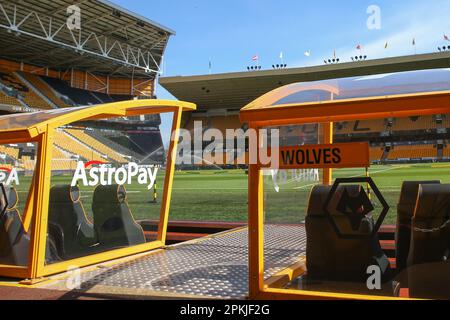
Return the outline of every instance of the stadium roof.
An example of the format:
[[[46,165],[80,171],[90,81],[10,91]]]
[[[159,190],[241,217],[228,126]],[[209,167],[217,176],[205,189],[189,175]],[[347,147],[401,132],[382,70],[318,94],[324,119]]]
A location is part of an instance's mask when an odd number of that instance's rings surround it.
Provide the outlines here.
[[[104,74],[131,77],[154,77],[159,68],[169,37],[175,32],[152,21],[105,0],[0,0],[0,57],[6,59],[58,70],[73,68],[99,74]],[[67,8],[75,4],[80,10],[81,16],[81,31],[73,28],[72,24],[67,23],[69,17],[74,11],[68,13]]]
[[[407,71],[444,68],[450,68],[450,52],[417,55],[337,64],[279,70],[265,70],[259,71],[185,77],[181,76],[160,78],[160,84],[178,99],[195,103],[199,109],[224,109],[239,110],[257,98],[268,92],[288,84],[357,76],[364,76]]]

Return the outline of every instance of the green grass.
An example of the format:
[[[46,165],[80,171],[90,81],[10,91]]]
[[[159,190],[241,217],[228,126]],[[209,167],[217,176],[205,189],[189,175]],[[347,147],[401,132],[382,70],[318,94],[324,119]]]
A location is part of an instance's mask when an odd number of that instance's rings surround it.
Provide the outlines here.
[[[170,220],[221,221],[247,221],[247,175],[241,170],[233,171],[210,171],[176,172],[174,182],[170,216]],[[450,183],[450,166],[444,164],[428,165],[374,166],[370,169],[371,175],[391,208],[384,223],[390,224],[395,223],[396,215],[396,207],[402,182],[406,180],[440,180],[444,183]],[[265,222],[282,223],[297,223],[304,220],[310,190],[312,186],[310,182],[301,182],[291,181],[280,186],[280,192],[275,191],[270,177],[265,176],[264,180],[265,190]],[[127,187],[129,205],[136,219],[155,219],[159,217],[160,204],[151,204],[152,192],[145,187],[135,184]],[[87,213],[91,215],[93,188],[82,187],[82,200]],[[346,177],[365,176],[364,169],[343,169],[335,171],[335,177]],[[23,210],[24,201],[30,182],[30,177],[21,177],[21,184],[18,189],[21,201],[19,208]],[[54,176],[51,181],[52,185],[70,183],[70,176]],[[161,201],[164,172],[160,172],[158,178],[158,199]]]

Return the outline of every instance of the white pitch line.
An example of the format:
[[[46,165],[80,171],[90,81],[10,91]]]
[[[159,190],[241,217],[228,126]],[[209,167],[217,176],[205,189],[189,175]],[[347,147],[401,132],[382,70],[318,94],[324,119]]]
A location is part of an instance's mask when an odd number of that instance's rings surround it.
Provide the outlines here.
[[[392,167],[385,169],[372,172],[369,173],[372,175],[379,173],[384,172],[401,168],[396,166],[397,167]],[[299,190],[304,189],[315,185],[318,183],[314,183],[312,184],[311,184],[299,187],[293,188],[295,190]],[[349,178],[355,178],[364,176],[366,174],[360,174],[358,175],[352,176]]]

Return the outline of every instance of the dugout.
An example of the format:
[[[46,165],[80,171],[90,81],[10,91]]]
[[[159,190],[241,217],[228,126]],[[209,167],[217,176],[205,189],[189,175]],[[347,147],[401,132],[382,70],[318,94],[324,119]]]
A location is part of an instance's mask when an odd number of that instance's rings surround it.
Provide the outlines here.
[[[448,262],[449,247],[450,191],[448,172],[448,116],[450,112],[450,69],[437,69],[291,84],[274,90],[253,101],[240,111],[240,120],[258,132],[258,161],[249,164],[249,283],[250,297],[254,299],[320,299],[449,298],[450,266]],[[293,178],[284,179],[282,184],[274,178],[274,173],[293,170],[315,170],[319,172],[319,178],[297,187]],[[260,159],[272,145],[264,139],[263,129],[279,129],[280,145],[271,151],[277,154],[278,165]],[[276,275],[267,275],[268,255],[291,249],[291,258],[278,261]],[[387,218],[393,221],[389,228],[396,238],[389,241],[391,254],[387,256],[380,233]],[[374,163],[388,165],[386,174],[375,174],[371,168]],[[404,162],[415,172],[414,177],[402,176]],[[277,245],[268,240],[275,231],[282,239]],[[405,156],[401,153],[405,149],[416,152],[418,156]],[[379,284],[368,285],[375,273]],[[425,147],[433,150],[431,155],[424,151]],[[393,181],[397,178],[401,183],[397,186]]]
[[[30,279],[29,284],[45,276],[64,272],[73,267],[82,267],[163,247],[165,243],[177,144],[177,136],[182,113],[196,109],[194,104],[178,101],[152,100],[136,100],[85,107],[59,109],[29,113],[0,116],[0,153],[2,153],[0,178],[1,182],[0,277]],[[146,234],[136,220],[139,213],[141,219],[150,218],[160,220],[156,234]],[[163,121],[167,121],[173,133],[167,150],[162,149],[159,127]],[[147,144],[150,152],[136,148],[140,140],[151,140],[154,135],[160,138],[157,147]],[[159,189],[162,194],[162,201],[156,205],[152,201],[152,193],[156,180],[160,184]],[[132,145],[120,143],[133,135],[137,136]],[[138,191],[132,189],[142,185]]]

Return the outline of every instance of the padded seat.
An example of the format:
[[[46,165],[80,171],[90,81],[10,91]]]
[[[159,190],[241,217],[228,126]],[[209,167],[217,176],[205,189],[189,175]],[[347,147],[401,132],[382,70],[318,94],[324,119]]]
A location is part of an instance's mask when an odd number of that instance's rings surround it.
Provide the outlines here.
[[[142,227],[136,222],[128,206],[126,189],[122,186],[117,185],[105,186],[99,185],[94,192],[93,202],[92,206],[94,217],[94,227],[97,234],[101,247],[124,247],[142,244],[146,242]]]
[[[414,215],[414,212],[417,201],[419,186],[426,184],[440,184],[440,181],[405,181],[402,185],[399,202],[397,208],[396,244],[396,267],[398,272],[402,271],[406,268],[408,255],[409,254],[411,233],[411,221]]]
[[[327,197],[331,190],[331,186],[321,186],[315,186],[311,192],[306,220],[307,244],[307,276],[310,280],[315,279],[319,280],[361,282],[366,281],[368,277],[367,272],[367,268],[372,265],[378,265],[382,272],[385,281],[389,276],[389,262],[380,245],[378,236],[371,236],[375,224],[371,218],[363,217],[359,227],[356,231],[359,234],[367,234],[366,238],[348,239],[339,237],[332,225],[324,209]],[[340,228],[349,228],[345,231],[354,232],[354,227],[347,217],[331,211],[331,214]],[[350,195],[360,192],[361,188],[358,184],[358,186],[343,186],[338,189],[338,193],[342,195],[346,189]],[[337,200],[333,200],[333,203],[339,200],[339,196],[336,196]],[[332,203],[329,207],[333,207]]]
[[[97,242],[93,226],[87,217],[82,203],[80,199],[80,191],[78,187],[73,187],[69,185],[58,185],[51,188],[50,194],[49,211],[49,233],[54,241],[60,258],[65,259],[73,258],[83,256],[92,253],[94,247]]]
[[[435,184],[431,185],[421,185],[419,188],[419,195],[417,201],[416,208],[412,222],[412,231],[410,249],[407,264],[408,283],[410,290],[411,297],[425,298],[444,298],[448,299],[450,296],[450,265],[448,261],[450,253],[450,184]]]
[[[19,201],[17,192],[15,188],[11,187],[7,192],[8,207],[6,209],[4,213],[0,218],[0,264],[20,266],[27,266],[28,262],[28,255],[30,239],[24,229],[20,214],[17,208],[18,201]]]

